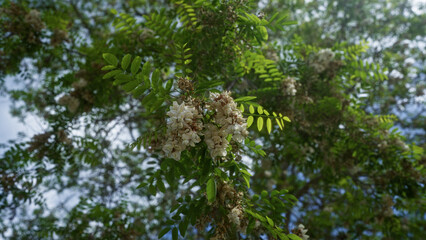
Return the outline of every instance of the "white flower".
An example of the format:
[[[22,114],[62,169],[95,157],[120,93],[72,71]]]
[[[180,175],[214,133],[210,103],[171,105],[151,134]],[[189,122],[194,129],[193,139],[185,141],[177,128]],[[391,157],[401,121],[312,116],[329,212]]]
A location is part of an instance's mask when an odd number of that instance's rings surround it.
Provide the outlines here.
[[[25,15],[24,20],[24,22],[31,25],[34,29],[34,30],[39,31],[45,27],[45,26],[40,17],[40,12],[34,9],[31,9],[29,13]]]
[[[226,132],[221,129],[220,129],[213,124],[207,124],[206,127],[205,137],[205,141],[210,151],[212,158],[219,157],[217,156],[222,157],[226,156],[227,152],[226,149],[229,143],[226,139],[227,134],[226,133]]]
[[[80,100],[72,96],[68,95],[64,95],[58,100],[58,104],[60,105],[67,106],[68,110],[72,113],[75,113],[77,110],[80,104]]]
[[[162,149],[165,154],[165,156],[170,157],[176,160],[180,160],[181,152],[183,151],[189,146],[194,147],[197,142],[198,144],[201,140],[199,136],[203,127],[201,120],[202,116],[195,107],[183,103],[179,105],[175,100],[167,113],[166,113],[169,118],[167,120],[168,125],[167,132],[167,139]]]
[[[311,66],[313,67],[316,72],[320,73],[324,71],[329,67],[331,61],[332,62],[334,59],[335,55],[333,51],[332,50],[327,48],[328,49],[322,49],[316,54],[315,59]]]
[[[266,178],[267,177],[268,178],[272,176],[272,172],[269,170],[265,170],[264,174]]]
[[[81,88],[83,88],[87,86],[87,81],[82,78],[79,81],[75,82],[72,83],[72,87],[76,89]]]
[[[254,229],[258,228],[259,226],[260,228],[261,223],[258,219],[257,221],[256,219]]]
[[[295,79],[291,77],[287,77],[286,80],[285,78],[282,84],[282,87],[284,95],[286,95],[295,96],[297,92],[296,85],[297,84]]]
[[[299,235],[302,239],[303,240],[307,240],[309,239],[309,235],[306,235],[306,234],[308,230],[309,229],[305,229],[305,226],[303,224],[300,224],[299,223],[298,228],[300,235]]]
[[[327,64],[333,60],[335,55],[333,51],[332,50],[327,48],[328,49],[322,49],[318,52],[317,57],[318,55],[318,61],[323,63],[327,63]]]
[[[246,121],[243,117],[241,111],[238,109],[236,104],[228,91],[225,91],[221,93],[210,93],[210,98],[211,102],[208,106],[208,109],[215,112],[213,120],[216,125],[210,123],[206,128],[205,140],[210,151],[211,156],[214,158],[218,156],[226,156],[226,149],[229,143],[225,138],[230,134],[232,135],[232,139],[238,142],[242,142],[248,134]]]
[[[324,71],[326,68],[325,66],[324,68],[324,65],[317,63],[313,63],[312,66],[316,72],[320,73]]]
[[[230,222],[234,223],[237,227],[240,227],[240,217],[242,216],[242,212],[240,208],[237,206],[238,207],[234,207],[228,215],[227,215],[230,221]]]

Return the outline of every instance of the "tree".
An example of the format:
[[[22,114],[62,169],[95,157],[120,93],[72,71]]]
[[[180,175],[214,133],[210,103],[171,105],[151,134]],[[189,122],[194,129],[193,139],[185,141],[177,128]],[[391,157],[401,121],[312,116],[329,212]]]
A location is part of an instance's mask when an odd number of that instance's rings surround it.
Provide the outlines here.
[[[393,115],[374,115],[368,111],[378,100],[373,97],[361,99],[359,92],[376,93],[384,83],[390,84],[386,58],[376,63],[368,59],[368,44],[349,41],[359,35],[347,35],[342,31],[337,42],[326,42],[308,36],[320,32],[303,30],[309,23],[299,26],[283,12],[274,12],[271,4],[265,6],[265,15],[257,12],[258,1],[72,1],[3,2],[2,7],[0,45],[1,77],[12,76],[24,85],[23,90],[5,91],[18,103],[12,111],[21,119],[32,112],[48,123],[46,130],[27,141],[15,142],[4,152],[1,162],[0,233],[12,239],[154,239],[158,238],[213,239],[307,239],[306,226],[312,239],[382,238],[387,239],[418,239],[423,237],[424,209],[420,208],[424,190],[423,148],[404,142],[404,137],[392,124],[398,119]],[[48,194],[56,194],[57,200],[52,201]]]
[[[425,144],[424,105],[424,61],[424,37],[426,33],[421,24],[425,19],[425,5],[416,4],[412,1],[384,1],[380,0],[360,1],[321,0],[308,2],[302,1],[268,1],[262,10],[267,13],[280,7],[290,10],[292,15],[299,21],[299,25],[293,28],[290,34],[298,34],[306,43],[325,48],[344,41],[354,45],[363,40],[368,41],[371,47],[364,53],[363,57],[388,69],[388,79],[372,85],[368,95],[363,101],[365,110],[370,113],[384,115],[393,114],[399,117],[396,121],[397,125],[401,128],[409,140],[413,140],[420,144]]]

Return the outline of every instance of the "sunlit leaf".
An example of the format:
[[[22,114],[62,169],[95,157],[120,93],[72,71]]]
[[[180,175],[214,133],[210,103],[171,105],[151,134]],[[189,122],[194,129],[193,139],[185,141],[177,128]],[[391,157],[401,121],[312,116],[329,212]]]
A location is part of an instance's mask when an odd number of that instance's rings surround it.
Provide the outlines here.
[[[262,117],[258,117],[257,122],[257,126],[259,131],[261,131],[263,127],[263,118]]]
[[[252,125],[254,121],[254,117],[253,116],[249,116],[247,119],[247,128],[248,128]]]
[[[266,123],[267,130],[270,135],[272,128],[272,126],[271,119],[269,118],[267,118]]]
[[[243,96],[245,97],[241,97],[234,100],[236,102],[244,102],[253,100],[257,98],[256,96]]]

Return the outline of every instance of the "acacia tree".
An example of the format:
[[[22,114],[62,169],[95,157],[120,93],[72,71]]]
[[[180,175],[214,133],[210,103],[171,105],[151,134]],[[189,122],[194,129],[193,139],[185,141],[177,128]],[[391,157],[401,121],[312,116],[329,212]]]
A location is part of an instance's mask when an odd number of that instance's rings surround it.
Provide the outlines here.
[[[419,209],[423,192],[422,148],[404,143],[404,138],[393,126],[394,116],[368,114],[358,92],[370,91],[388,78],[383,67],[364,58],[369,45],[340,42],[321,50],[311,39],[284,34],[294,31],[289,26],[296,24],[280,11],[257,14],[256,1],[199,1],[93,1],[2,3],[0,48],[1,76],[12,76],[25,86],[22,90],[7,91],[19,104],[13,110],[18,117],[34,112],[47,124],[46,130],[27,141],[13,143],[3,155],[0,167],[2,193],[0,200],[2,236],[17,239],[155,239],[160,237],[178,239],[256,239],[266,236],[270,239],[308,239],[304,224],[312,239],[353,238],[421,239],[424,209]],[[48,193],[58,193],[53,209]]]

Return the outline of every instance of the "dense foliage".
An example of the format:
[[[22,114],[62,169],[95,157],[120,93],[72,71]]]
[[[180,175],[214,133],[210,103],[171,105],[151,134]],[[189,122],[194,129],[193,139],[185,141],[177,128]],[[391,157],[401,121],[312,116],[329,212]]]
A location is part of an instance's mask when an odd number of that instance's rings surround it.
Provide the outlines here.
[[[3,238],[18,239],[229,239],[315,239],[421,239],[425,237],[424,178],[424,81],[424,31],[425,13],[414,13],[409,1],[299,1],[197,0],[149,1],[81,0],[59,1],[6,1],[0,4],[0,81],[17,81],[19,88],[1,90],[13,99],[12,113],[22,119],[33,113],[46,125],[44,132],[5,145],[0,164],[0,232]],[[400,117],[403,107],[420,109],[414,117],[409,114]],[[370,13],[380,9],[380,17]],[[402,134],[393,124],[405,129]]]

